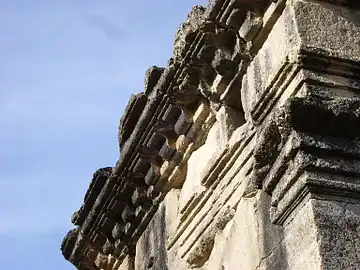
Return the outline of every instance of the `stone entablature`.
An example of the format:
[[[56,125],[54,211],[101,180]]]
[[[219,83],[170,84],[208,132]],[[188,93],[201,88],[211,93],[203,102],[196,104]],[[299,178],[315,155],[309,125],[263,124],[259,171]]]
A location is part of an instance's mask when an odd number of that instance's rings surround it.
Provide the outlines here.
[[[81,208],[71,217],[76,229],[70,231],[63,241],[62,250],[65,257],[79,269],[302,269],[360,269],[359,235],[360,219],[360,160],[360,5],[358,1],[264,0],[213,0],[207,8],[195,6],[177,33],[174,46],[174,53],[167,68],[151,67],[146,74],[144,92],[131,97],[119,128],[120,159],[115,167],[100,169],[95,173]]]

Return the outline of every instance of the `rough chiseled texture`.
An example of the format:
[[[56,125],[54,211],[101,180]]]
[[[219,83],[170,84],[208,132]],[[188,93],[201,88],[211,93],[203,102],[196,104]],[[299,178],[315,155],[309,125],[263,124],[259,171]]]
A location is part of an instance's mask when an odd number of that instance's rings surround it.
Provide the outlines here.
[[[66,235],[61,246],[64,257],[81,270],[93,270],[196,269],[201,270],[360,269],[360,19],[360,3],[354,0],[212,0],[207,7],[195,6],[177,33],[174,45],[174,53],[167,68],[152,67],[146,72],[144,92],[133,95],[121,119],[118,133],[120,157],[116,167],[99,169],[94,175],[81,207],[71,218],[75,228]]]

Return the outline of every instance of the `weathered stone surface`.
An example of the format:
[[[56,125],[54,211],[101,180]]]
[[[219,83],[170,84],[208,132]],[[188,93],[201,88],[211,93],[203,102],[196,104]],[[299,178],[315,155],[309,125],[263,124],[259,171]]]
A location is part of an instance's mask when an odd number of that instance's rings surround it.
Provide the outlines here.
[[[114,268],[117,270],[135,270],[135,266],[134,262],[135,260],[134,256],[129,255],[127,256],[126,257],[118,268]]]
[[[242,25],[239,31],[241,37],[245,39],[247,41],[251,41],[255,36],[260,29],[262,25],[262,17],[250,12],[248,12],[245,21]]]
[[[221,140],[221,144],[226,144],[229,140],[234,131],[239,127],[245,123],[245,121],[244,116],[242,112],[227,106],[222,106],[224,107],[221,107],[216,116],[218,122],[220,127],[220,132],[219,130]]]
[[[310,0],[212,0],[207,8],[195,6],[176,35],[174,53],[166,69],[152,67],[146,72],[144,93],[137,94],[130,99],[119,128],[120,158],[115,168],[100,169],[95,173],[81,208],[71,216],[75,227],[64,239],[61,248],[64,257],[79,269],[102,270],[137,269],[201,270],[360,269],[360,65],[360,6],[357,0]]]
[[[245,113],[246,119],[252,119],[251,113],[252,113],[258,104],[262,104],[263,100],[262,98],[267,91],[271,91],[271,88],[274,82],[285,68],[290,58],[294,58],[300,44],[300,39],[297,33],[296,24],[293,17],[291,8],[286,6],[280,17],[273,26],[272,29],[263,45],[250,64],[242,81],[241,94],[242,103]]]
[[[220,150],[221,146],[224,145],[224,141],[221,141],[220,129],[219,125],[215,124],[211,129],[206,140],[205,144],[193,153],[188,162],[186,179],[189,179],[184,184],[181,190],[180,200],[179,207],[182,212],[187,206],[193,200],[196,195],[202,193],[207,189],[201,184],[201,173],[204,168],[211,158],[216,152]]]
[[[65,259],[69,260],[73,249],[76,243],[77,238],[79,233],[79,229],[74,229],[70,231],[69,231],[62,241],[61,248],[63,255],[65,258]]]
[[[83,223],[86,217],[89,213],[91,209],[91,208],[95,202],[97,197],[100,193],[105,184],[110,176],[112,171],[112,167],[105,167],[107,168],[102,168],[97,170],[94,174],[84,198],[84,203],[78,211],[74,212],[71,218],[71,220],[74,225],[81,226]]]
[[[145,78],[145,83],[144,81],[145,87],[145,94],[149,94],[154,88],[155,86],[158,82],[165,69],[154,66],[152,66],[146,71]]]
[[[236,269],[240,261],[236,258],[241,258],[241,269],[287,269],[284,251],[281,247],[276,248],[281,243],[283,236],[283,231],[281,227],[272,226],[269,215],[267,211],[270,203],[270,198],[260,190],[255,196],[247,198],[243,198],[238,205],[232,225],[227,237],[228,240],[224,246],[221,263],[223,268],[227,270]]]
[[[166,247],[167,239],[174,231],[176,227],[179,191],[175,189],[169,192],[165,200],[161,203],[157,212],[137,243],[136,249],[135,270],[150,269],[157,269],[161,270],[170,269],[168,265],[171,263],[168,258]]]
[[[176,62],[184,58],[189,46],[195,37],[200,26],[204,22],[205,18],[204,13],[206,8],[199,6],[194,6],[192,10],[189,14],[187,19],[180,27],[177,32],[174,45],[174,58]]]
[[[347,269],[355,269],[359,267],[360,257],[359,251],[360,241],[359,235],[360,209],[359,201],[355,201],[347,199],[341,201],[313,200],[312,203],[315,224],[318,229],[318,234],[317,236],[319,240],[321,261],[322,267],[330,269],[334,268]]]
[[[228,208],[222,212],[210,226],[206,228],[206,230],[200,238],[197,243],[195,247],[189,253],[186,258],[186,261],[191,268],[196,268],[201,267],[208,261],[215,244],[215,236],[224,230],[229,221],[233,218],[234,214],[234,210]]]
[[[124,114],[120,121],[119,129],[118,134],[118,139],[120,148],[126,141],[129,137],[133,131],[136,124],[146,104],[147,98],[145,94],[141,93],[140,94],[134,95],[131,96],[127,106]]]
[[[317,229],[314,221],[314,217],[312,212],[311,201],[308,201],[306,204],[299,207],[299,211],[290,223],[290,224],[285,227],[284,238],[282,245],[286,249],[286,254],[288,269],[302,269],[306,270],[315,269],[327,269],[327,267],[321,267],[321,260],[318,247],[316,233],[317,235]]]
[[[294,1],[293,7],[298,33],[303,47],[307,50],[313,51],[317,53],[324,53],[329,56],[333,56],[354,61],[360,61],[360,48],[356,45],[360,44],[360,10],[351,9],[334,4],[329,4],[322,2],[318,3],[314,3],[310,1]],[[315,18],[323,18],[320,20]]]

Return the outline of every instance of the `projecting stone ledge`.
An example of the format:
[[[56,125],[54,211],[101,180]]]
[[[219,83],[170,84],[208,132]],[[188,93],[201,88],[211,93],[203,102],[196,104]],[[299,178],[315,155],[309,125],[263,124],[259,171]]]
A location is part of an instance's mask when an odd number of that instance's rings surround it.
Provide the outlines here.
[[[154,269],[184,270],[241,269],[359,269],[360,181],[360,49],[356,44],[360,44],[360,8],[358,1],[264,0],[218,0],[209,2],[208,7],[195,6],[177,33],[174,44],[174,53],[166,68],[152,67],[146,72],[144,91],[132,96],[120,121],[118,133],[120,157],[115,167],[99,169],[94,175],[81,207],[71,218],[76,228],[68,233],[61,246],[64,257],[79,269],[133,270]]]

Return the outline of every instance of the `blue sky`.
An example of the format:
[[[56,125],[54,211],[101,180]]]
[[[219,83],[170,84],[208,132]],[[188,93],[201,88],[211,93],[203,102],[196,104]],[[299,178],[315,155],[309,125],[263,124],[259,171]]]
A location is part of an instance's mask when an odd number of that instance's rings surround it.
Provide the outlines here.
[[[0,123],[1,129],[0,138],[0,264],[2,269],[57,270],[73,269],[72,265],[63,259],[59,249],[63,235],[71,228],[70,215],[79,208],[93,172],[100,167],[113,166],[118,158],[117,130],[120,117],[131,93],[143,91],[144,72],[151,65],[164,66],[171,55],[173,38],[179,24],[184,21],[188,12],[193,4],[207,4],[206,0],[187,1],[171,0],[140,0],[134,1],[112,0],[104,1],[84,0],[0,0]]]

